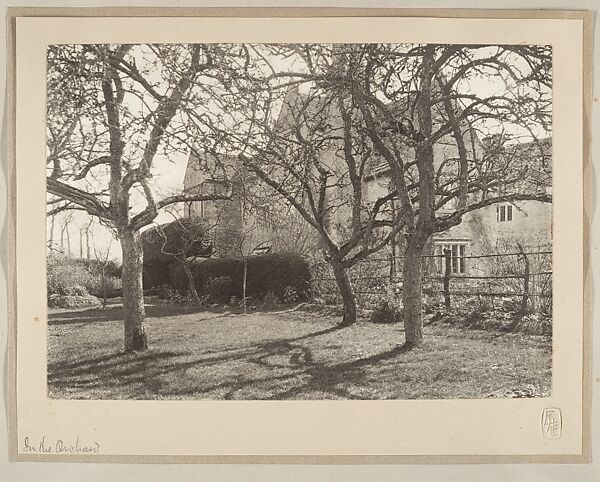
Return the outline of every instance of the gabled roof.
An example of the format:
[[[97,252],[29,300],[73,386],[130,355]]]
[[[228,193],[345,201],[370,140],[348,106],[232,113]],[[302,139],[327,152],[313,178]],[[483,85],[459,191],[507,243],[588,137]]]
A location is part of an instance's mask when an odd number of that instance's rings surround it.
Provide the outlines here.
[[[287,90],[277,119],[275,125],[275,130],[295,129],[297,126],[297,117],[305,125],[310,125],[317,128],[321,124],[329,124],[329,127],[341,127],[340,115],[334,102],[328,102],[328,99],[324,96],[300,93],[298,85],[292,85]]]
[[[518,143],[504,146],[499,155],[505,158],[513,164],[511,171],[516,175],[524,172],[523,179],[517,182],[519,190],[533,191],[534,192],[543,191],[552,186],[552,139],[547,137],[533,141],[522,143]]]
[[[184,177],[183,190],[188,191],[198,186],[206,181],[225,181],[230,173],[227,171],[237,170],[239,162],[236,156],[222,153],[217,154],[204,152],[205,159],[199,159],[194,153],[190,153]],[[221,166],[211,174],[203,167],[210,164],[216,166]]]

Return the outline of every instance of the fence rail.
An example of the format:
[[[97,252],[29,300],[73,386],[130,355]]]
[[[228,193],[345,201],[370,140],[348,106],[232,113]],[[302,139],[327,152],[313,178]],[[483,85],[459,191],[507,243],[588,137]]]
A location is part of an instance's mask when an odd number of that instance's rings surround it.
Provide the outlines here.
[[[449,294],[453,296],[479,296],[486,297],[484,296],[497,297],[521,297],[525,295],[525,293],[506,292],[483,292],[475,291],[471,292],[457,291],[450,291]],[[382,293],[379,291],[355,290],[354,293],[357,294],[372,294],[376,295]],[[532,297],[545,298],[551,298],[552,295],[538,293],[536,294],[529,293],[528,296]],[[446,290],[423,290],[427,293],[446,293]]]
[[[522,252],[516,252],[514,253],[509,253],[489,254],[485,255],[463,256],[462,259],[473,259],[492,258],[516,256],[522,256]],[[395,255],[384,258],[378,257],[369,258],[369,261],[387,261],[391,258],[398,259],[404,259],[406,256]],[[535,251],[533,252],[525,252],[526,255],[551,255],[553,251]],[[434,254],[432,255],[422,255],[421,257],[422,259],[433,258],[444,258],[444,254]]]
[[[447,308],[451,308],[455,298],[458,300],[471,297],[476,300],[489,299],[494,305],[494,298],[508,298],[516,301],[522,311],[529,310],[534,312],[550,308],[552,301],[552,281],[551,250],[541,249],[526,251],[521,248],[519,252],[498,253],[473,256],[461,256],[461,265],[464,269],[464,261],[469,259],[490,260],[490,264],[481,269],[485,274],[460,273],[456,255],[453,257],[450,250],[446,249],[443,254],[422,255],[423,271],[422,279],[424,283],[423,294],[435,298]],[[402,292],[404,280],[396,265],[396,260],[404,259],[404,255],[384,257],[370,258],[350,269],[350,276],[359,304],[366,305],[375,303],[387,295],[399,298]],[[313,277],[313,282],[322,294],[335,297],[337,290],[334,277],[328,269],[323,270],[321,265],[318,275]],[[441,288],[435,287],[436,283],[442,283]],[[437,259],[436,263],[431,263],[430,259]]]
[[[493,276],[479,276],[457,275],[450,275],[449,278],[454,279],[460,279],[464,280],[469,279],[523,279],[525,275],[521,274],[517,275]],[[387,279],[393,282],[402,282],[403,278],[395,276],[362,276],[359,278],[363,280],[378,279]],[[437,279],[441,280],[445,279],[445,275],[423,275],[422,279]],[[530,276],[539,275],[552,275],[552,271],[542,271],[544,272],[530,273]],[[335,277],[321,277],[320,280],[335,281]]]

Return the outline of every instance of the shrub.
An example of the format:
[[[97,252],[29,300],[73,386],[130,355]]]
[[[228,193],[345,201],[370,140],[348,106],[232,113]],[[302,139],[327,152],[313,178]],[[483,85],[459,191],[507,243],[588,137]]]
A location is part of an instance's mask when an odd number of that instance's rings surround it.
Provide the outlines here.
[[[279,303],[279,299],[277,295],[272,291],[268,291],[264,296],[262,300],[262,306],[266,309],[271,309],[277,307]]]
[[[72,286],[63,286],[62,289],[62,293],[58,293],[61,295],[70,296],[85,296],[89,295],[89,293],[87,289],[83,286],[79,285],[74,285]]]
[[[105,281],[106,285],[107,298],[112,298],[122,296],[121,282],[121,278],[111,277],[107,277]],[[99,298],[103,298],[104,294],[104,290],[102,278],[94,278],[92,283],[89,285],[88,289],[89,293]]]
[[[101,301],[97,297],[87,294],[83,295],[67,295],[53,294],[48,297],[48,306],[51,308],[79,308],[101,306]]]
[[[159,287],[165,284],[172,284],[168,268],[172,263],[177,262],[171,253],[179,255],[185,253],[187,257],[204,256],[209,256],[213,249],[208,237],[208,228],[205,221],[199,218],[190,218],[186,217],[145,230],[141,235],[144,254],[144,273],[143,282],[146,289]]]
[[[441,297],[429,294],[423,293],[422,298],[422,306],[424,314],[432,314],[445,309],[444,303]]]
[[[311,288],[310,288],[313,298],[324,304],[329,305],[337,304],[341,303],[341,296],[339,296],[339,292],[329,264],[325,262],[318,262],[310,265],[311,277]]]
[[[171,284],[171,280],[169,272],[169,265],[173,262],[172,258],[165,260],[154,259],[146,260],[144,257],[143,272],[143,285],[145,289],[154,288],[158,288],[162,286]]]
[[[235,295],[232,295],[232,288],[233,284],[231,278],[227,276],[218,277],[210,278],[206,281],[204,288],[204,292],[207,297],[209,302],[213,302],[215,303],[229,301]]]
[[[287,304],[294,303],[298,302],[300,298],[296,290],[293,286],[286,286],[285,290],[284,291],[282,301]]]
[[[47,292],[48,298],[52,295],[69,296],[85,296],[91,294],[97,297],[103,297],[102,282],[102,264],[96,260],[77,258],[64,255],[50,254],[47,259]],[[121,285],[119,268],[116,262],[110,261],[104,270],[107,277],[107,297],[121,296]]]
[[[69,259],[65,257],[65,259],[48,265],[47,274],[47,289],[48,295],[54,294],[65,295],[69,295],[71,290],[76,287],[84,287],[93,283],[93,275],[86,270],[83,266],[73,263],[69,263]]]
[[[389,300],[382,300],[374,310],[370,320],[373,323],[389,324],[396,323],[401,323],[403,314],[402,311],[398,306],[397,303],[390,302]]]
[[[158,261],[168,264],[173,261],[173,257],[169,253],[180,253],[184,252],[189,256],[209,256],[213,250],[209,242],[209,229],[207,224],[202,218],[194,217],[183,217],[174,221],[150,228],[144,231],[141,236],[144,255],[144,265]]]
[[[516,298],[502,298],[500,303],[500,307],[502,311],[507,312],[521,312],[521,300]]]
[[[481,311],[475,310],[467,314],[458,311],[442,312],[436,314],[431,321],[444,323],[474,329],[505,332],[517,332],[536,335],[552,336],[552,317],[542,314],[530,314],[523,316],[517,312],[507,312],[500,310],[493,310]]]
[[[289,253],[276,253],[270,254],[248,257],[246,295],[258,299],[262,298],[271,290],[279,300],[284,300],[285,291],[289,286],[295,290],[299,300],[305,300],[309,295],[310,274],[307,263],[300,255]],[[211,278],[228,277],[231,281],[231,285],[221,286],[222,294],[222,299],[227,300],[232,296],[242,297],[243,261],[239,259],[229,258],[199,258],[190,260],[190,266],[200,295],[208,295],[207,281]],[[180,292],[186,292],[188,288],[188,281],[183,269],[179,263],[171,263],[168,269],[172,286]]]
[[[310,273],[308,264],[302,256],[292,253],[274,253],[260,256],[254,256],[248,259],[248,268],[247,291],[248,295],[254,295],[263,296],[271,291],[276,295],[279,300],[283,300],[286,288],[293,288],[296,292],[299,299],[305,299],[309,296],[310,286]]]
[[[239,286],[239,291],[235,290],[238,287],[235,282],[238,278],[241,280],[241,261],[225,258],[198,258],[189,260],[189,265],[194,277],[198,294],[202,296],[208,295],[206,288],[207,281],[211,278],[229,277],[234,285],[234,289],[228,296],[241,296],[241,281]],[[189,291],[188,279],[180,263],[176,262],[172,262],[168,268],[171,287],[182,293]]]
[[[523,317],[518,328],[521,331],[529,334],[551,336],[552,334],[552,317],[545,314],[542,313],[538,314],[530,314]]]

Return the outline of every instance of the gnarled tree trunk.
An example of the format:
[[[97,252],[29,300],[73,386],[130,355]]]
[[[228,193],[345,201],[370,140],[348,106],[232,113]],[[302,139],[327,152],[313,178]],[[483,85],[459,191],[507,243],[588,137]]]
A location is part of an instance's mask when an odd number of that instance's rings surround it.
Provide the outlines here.
[[[431,140],[433,123],[432,119],[431,86],[432,79],[431,70],[433,66],[436,45],[428,44],[425,48],[422,67],[420,73],[421,87],[417,105],[418,123],[420,130],[415,154],[417,167],[419,175],[419,212],[415,228],[408,238],[404,261],[403,284],[404,323],[405,331],[405,347],[415,347],[421,345],[423,341],[422,326],[422,274],[421,259],[426,242],[431,236],[435,222],[435,189],[436,177],[434,165],[434,152]]]
[[[405,345],[408,347],[420,346],[423,340],[422,329],[422,278],[421,257],[423,253],[425,242],[419,239],[412,238],[408,242],[403,265],[403,306],[404,312],[403,316],[405,332]]]
[[[118,232],[122,248],[123,259],[122,270],[122,286],[124,318],[124,344],[126,352],[143,351],[148,348],[148,344],[144,321],[145,317],[145,311],[142,279],[143,271],[143,250],[139,233],[125,229]]]
[[[190,293],[193,299],[196,306],[200,306],[201,301],[196,288],[195,280],[188,261],[184,258],[182,262],[182,265],[188,281],[188,285]]]
[[[343,311],[344,309],[342,324],[347,325],[354,324],[357,320],[357,310],[355,297],[351,282],[346,269],[341,264],[332,260],[328,261],[332,267],[335,279],[343,301]]]

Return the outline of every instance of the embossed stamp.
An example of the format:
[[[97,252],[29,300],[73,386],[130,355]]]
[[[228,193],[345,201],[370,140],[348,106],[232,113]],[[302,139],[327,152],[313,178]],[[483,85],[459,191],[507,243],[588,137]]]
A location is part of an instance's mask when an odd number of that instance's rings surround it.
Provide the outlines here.
[[[549,439],[556,439],[560,438],[562,431],[562,419],[561,412],[559,408],[545,408],[542,413],[542,431],[544,438]]]

